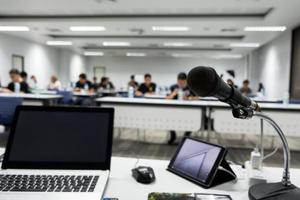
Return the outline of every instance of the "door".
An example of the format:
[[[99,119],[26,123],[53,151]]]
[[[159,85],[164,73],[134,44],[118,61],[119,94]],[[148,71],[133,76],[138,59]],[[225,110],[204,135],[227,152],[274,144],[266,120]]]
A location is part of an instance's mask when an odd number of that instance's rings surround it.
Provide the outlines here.
[[[19,55],[12,55],[12,68],[17,69],[20,71],[20,72],[25,70],[24,67],[24,57]]]
[[[93,69],[93,76],[97,78],[97,81],[100,82],[102,77],[105,76],[106,72],[106,68],[104,67],[99,66],[95,66]]]

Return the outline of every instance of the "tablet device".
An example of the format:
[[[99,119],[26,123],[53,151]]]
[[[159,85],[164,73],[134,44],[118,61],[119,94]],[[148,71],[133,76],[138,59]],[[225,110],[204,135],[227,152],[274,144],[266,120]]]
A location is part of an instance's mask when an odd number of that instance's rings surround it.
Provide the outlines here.
[[[223,160],[227,152],[225,148],[220,146],[201,141],[193,138],[185,137],[182,141],[178,148],[169,165],[167,170],[197,184],[206,188],[209,188],[218,170],[219,166]]]

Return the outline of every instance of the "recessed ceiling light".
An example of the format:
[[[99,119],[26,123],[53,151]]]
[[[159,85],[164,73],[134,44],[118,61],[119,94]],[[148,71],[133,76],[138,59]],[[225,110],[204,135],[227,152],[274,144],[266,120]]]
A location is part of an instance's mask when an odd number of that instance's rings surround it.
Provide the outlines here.
[[[175,53],[170,56],[175,57],[192,57],[192,55],[190,54],[181,54]]]
[[[102,56],[105,54],[102,52],[84,52],[84,55],[87,56]]]
[[[260,44],[258,43],[234,43],[230,44],[231,47],[235,47],[248,48],[255,48],[260,46]]]
[[[72,42],[70,41],[47,41],[47,45],[56,46],[68,46],[72,45]]]
[[[72,31],[83,31],[81,32],[88,31],[86,32],[91,31],[105,31],[106,29],[105,27],[101,26],[71,26],[70,29]]]
[[[126,56],[130,56],[129,57],[131,56],[136,57],[142,57],[146,56],[146,54],[141,52],[128,52],[127,51]]]
[[[189,27],[183,26],[152,26],[152,30],[155,31],[189,31],[190,29]]]
[[[8,31],[12,32],[17,31],[17,32],[24,31],[28,31],[30,30],[29,27],[25,26],[0,26],[0,31]]]
[[[167,42],[162,45],[166,46],[170,46],[179,47],[188,46],[192,46],[192,44],[191,43],[177,42]]]
[[[245,31],[256,31],[267,32],[269,31],[274,32],[278,31],[281,32],[286,30],[286,27],[284,26],[255,26],[251,27],[253,26],[247,26],[249,27],[245,27],[244,30]]]
[[[128,42],[103,42],[103,44],[102,42],[103,46],[128,46],[132,45]]]

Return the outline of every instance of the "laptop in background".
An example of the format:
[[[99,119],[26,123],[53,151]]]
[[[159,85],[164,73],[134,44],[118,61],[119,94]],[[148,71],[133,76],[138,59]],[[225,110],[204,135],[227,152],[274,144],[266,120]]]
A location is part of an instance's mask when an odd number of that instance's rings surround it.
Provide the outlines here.
[[[16,112],[3,161],[2,168],[0,172],[0,199],[13,200],[64,200],[68,199],[77,200],[98,200],[102,198],[108,180],[109,174],[111,157],[113,130],[114,109],[95,107],[90,108],[76,107],[50,107],[28,106],[18,106]]]

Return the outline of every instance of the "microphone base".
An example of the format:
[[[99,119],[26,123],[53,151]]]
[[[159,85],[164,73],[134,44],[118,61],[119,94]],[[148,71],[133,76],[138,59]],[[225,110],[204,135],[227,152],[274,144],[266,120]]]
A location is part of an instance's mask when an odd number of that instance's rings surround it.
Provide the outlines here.
[[[299,200],[300,198],[300,189],[293,185],[285,186],[280,182],[276,183],[264,183],[258,184],[251,186],[248,192],[249,198],[251,200]]]

